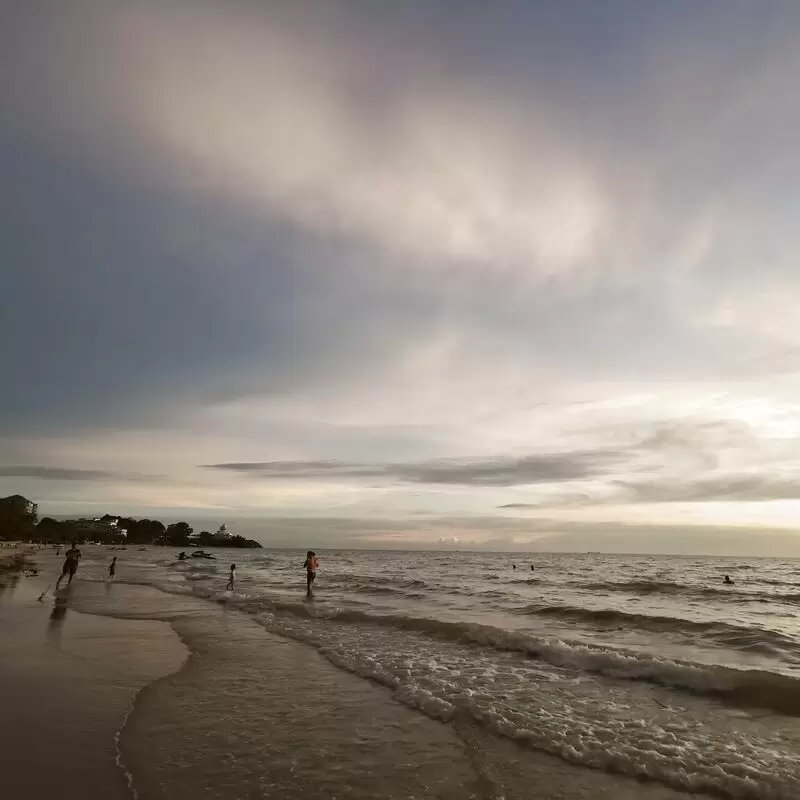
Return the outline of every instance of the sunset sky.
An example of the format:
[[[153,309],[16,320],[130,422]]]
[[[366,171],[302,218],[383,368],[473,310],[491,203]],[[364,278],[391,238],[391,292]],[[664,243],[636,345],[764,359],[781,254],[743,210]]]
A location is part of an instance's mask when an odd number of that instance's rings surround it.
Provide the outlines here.
[[[121,513],[229,526],[278,545],[366,546],[800,555],[800,2],[446,0],[190,1],[43,0],[5,5],[0,26],[0,356],[0,495],[23,493],[48,514]]]

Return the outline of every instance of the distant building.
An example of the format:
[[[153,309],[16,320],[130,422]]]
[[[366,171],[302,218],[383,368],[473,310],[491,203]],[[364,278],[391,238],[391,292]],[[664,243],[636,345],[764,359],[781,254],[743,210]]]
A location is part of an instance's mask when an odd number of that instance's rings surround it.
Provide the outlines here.
[[[216,541],[223,541],[227,540],[231,538],[231,533],[227,529],[225,524],[222,524],[218,530],[213,534],[213,539]]]
[[[37,509],[37,505],[23,496],[17,494],[3,498],[0,498],[0,504],[11,507],[20,512],[29,515],[35,514]]]
[[[118,534],[123,536],[127,536],[127,530],[119,527],[119,518],[106,519],[96,518],[91,519],[85,518],[80,519],[67,521],[72,528],[85,534]]]

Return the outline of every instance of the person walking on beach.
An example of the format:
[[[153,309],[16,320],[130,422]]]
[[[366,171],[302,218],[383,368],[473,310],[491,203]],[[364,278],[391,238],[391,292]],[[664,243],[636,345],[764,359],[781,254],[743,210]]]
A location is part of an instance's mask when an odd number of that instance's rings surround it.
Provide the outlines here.
[[[117,557],[113,557],[112,561],[109,566],[108,571],[108,580],[112,580],[115,576]]]
[[[65,560],[60,577],[57,580],[55,589],[58,590],[61,581],[69,574],[68,586],[70,585],[77,570],[79,561],[81,557],[81,552],[77,546],[77,542],[73,541],[71,546],[65,555]]]
[[[309,550],[303,566],[307,571],[307,597],[313,597],[312,586],[315,580],[319,562],[314,551]]]
[[[226,585],[226,590],[233,590],[235,587],[235,577],[236,565],[232,564],[230,568],[230,573],[228,581]]]

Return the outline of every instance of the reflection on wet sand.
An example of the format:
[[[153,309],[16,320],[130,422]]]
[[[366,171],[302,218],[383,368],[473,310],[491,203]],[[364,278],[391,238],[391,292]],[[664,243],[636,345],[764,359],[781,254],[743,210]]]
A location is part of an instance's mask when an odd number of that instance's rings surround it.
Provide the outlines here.
[[[0,604],[6,599],[10,601],[20,580],[19,576],[17,573],[0,577]]]
[[[67,614],[68,607],[69,593],[65,592],[55,598],[53,608],[49,618],[48,629],[48,638],[55,643],[60,643],[62,631],[62,626]]]

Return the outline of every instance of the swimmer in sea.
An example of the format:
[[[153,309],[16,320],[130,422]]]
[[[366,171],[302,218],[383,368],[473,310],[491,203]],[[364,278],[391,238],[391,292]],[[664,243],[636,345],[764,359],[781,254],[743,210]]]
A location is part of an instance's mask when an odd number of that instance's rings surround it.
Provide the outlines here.
[[[314,551],[309,550],[303,566],[307,571],[307,597],[313,597],[312,586],[315,580],[319,562]]]
[[[725,575],[724,578],[723,583],[727,585],[734,585],[734,583],[731,579],[729,575]]]

